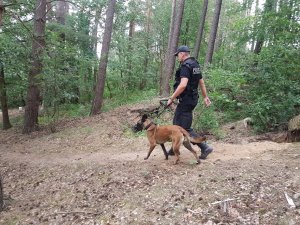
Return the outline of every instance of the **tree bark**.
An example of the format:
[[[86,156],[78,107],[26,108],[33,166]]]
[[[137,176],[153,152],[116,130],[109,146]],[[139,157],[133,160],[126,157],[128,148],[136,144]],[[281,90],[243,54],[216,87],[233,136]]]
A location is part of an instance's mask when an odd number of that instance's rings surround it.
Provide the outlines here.
[[[150,47],[149,36],[146,36],[145,45],[145,46],[147,50],[147,54],[145,55],[144,62],[144,75],[142,76],[141,77],[139,87],[140,90],[143,90],[146,86],[146,80],[145,76],[148,72],[149,57]],[[152,7],[151,0],[147,0],[146,5],[147,5],[146,18],[146,23],[145,30],[148,35],[150,35],[151,29],[151,23]]]
[[[5,84],[4,71],[4,67],[1,61],[0,62],[0,98],[2,113],[3,125],[3,129],[5,130],[11,128],[12,126],[9,119],[8,109],[7,100],[6,89]],[[4,12],[3,0],[0,0],[0,29],[3,23],[2,20]],[[1,210],[1,202],[0,203],[0,212]],[[0,200],[1,201],[1,198]]]
[[[61,0],[57,2],[56,13],[56,17],[57,23],[61,25],[62,26],[66,25],[65,24],[66,15],[68,14],[69,9],[68,2],[65,1],[65,0]],[[61,40],[65,41],[65,33],[63,32],[61,32],[60,35]]]
[[[264,7],[263,15],[262,16],[261,27],[259,31],[258,30],[258,35],[256,43],[254,49],[254,53],[256,54],[260,54],[261,50],[265,40],[265,35],[266,17],[267,13],[271,12],[273,8],[273,4],[274,4],[273,0],[266,0]]]
[[[23,133],[30,133],[38,128],[38,112],[40,99],[39,78],[43,68],[42,60],[42,56],[45,45],[45,35],[46,13],[46,6],[47,0],[37,0],[36,8],[34,15],[34,31],[32,45],[32,61],[28,76],[28,85],[26,103],[24,120],[24,124]]]
[[[205,61],[205,65],[211,64],[213,55],[215,42],[217,34],[218,27],[220,14],[222,5],[222,0],[216,0],[214,16],[211,29],[210,35],[207,52]]]
[[[2,64],[0,61],[0,95],[1,105],[2,113],[3,125],[3,129],[6,130],[12,127],[12,126],[9,119],[8,108],[7,99],[5,83],[4,74],[4,69]]]
[[[52,22],[54,19],[54,15],[52,3],[51,1],[48,1],[46,6],[47,14],[47,21]]]
[[[100,59],[98,75],[97,79],[97,83],[95,95],[92,105],[92,107],[90,115],[95,115],[99,113],[100,113],[103,101],[103,96],[105,84],[106,72],[109,51],[110,45],[113,26],[113,22],[114,14],[115,10],[116,0],[110,0],[106,11],[106,17],[104,33],[102,45],[101,55]]]
[[[204,28],[205,21],[207,12],[208,4],[208,0],[204,0],[203,3],[202,12],[200,21],[198,30],[197,37],[194,49],[194,56],[197,60],[198,59],[200,50]]]
[[[102,10],[102,4],[100,7],[96,9],[95,18],[95,23],[92,33],[92,39],[93,37],[92,46],[93,52],[94,52],[96,56],[97,52],[98,40],[98,28],[100,21]]]
[[[0,28],[2,26],[3,22],[4,7],[3,2],[4,1],[0,0]]]
[[[175,58],[174,54],[176,50],[178,44],[183,15],[184,9],[185,0],[178,0],[178,7],[177,5],[176,7],[177,3],[173,5],[178,9],[173,11],[175,12],[174,19],[174,26],[172,31],[170,28],[169,39],[170,43],[169,43],[167,52],[165,57],[163,73],[162,78],[162,82],[161,86],[162,86],[161,92],[160,94],[164,97],[168,96],[170,93],[170,87],[169,83],[171,78],[173,74],[175,63]]]
[[[177,0],[172,0],[172,5],[171,18],[170,22],[169,33],[168,44],[166,52],[164,56],[163,65],[161,70],[160,79],[160,95],[164,96],[163,95],[165,91],[165,83],[167,82],[166,79],[167,79],[166,76],[165,72],[167,72],[167,65],[165,64],[167,59],[167,55],[169,55],[171,50],[171,45],[173,36],[173,32],[175,23],[176,9]]]
[[[4,199],[3,192],[3,188],[2,177],[0,173],[0,213],[3,209],[4,201],[3,197]]]

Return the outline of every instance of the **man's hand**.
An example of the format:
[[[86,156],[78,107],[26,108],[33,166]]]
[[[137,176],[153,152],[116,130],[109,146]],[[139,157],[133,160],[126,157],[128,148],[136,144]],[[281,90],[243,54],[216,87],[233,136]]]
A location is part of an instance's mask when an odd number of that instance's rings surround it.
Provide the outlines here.
[[[167,107],[171,105],[173,102],[174,101],[170,98],[169,98],[167,103]]]
[[[204,100],[204,102],[207,107],[211,105],[211,101],[210,101],[209,97],[205,97]]]

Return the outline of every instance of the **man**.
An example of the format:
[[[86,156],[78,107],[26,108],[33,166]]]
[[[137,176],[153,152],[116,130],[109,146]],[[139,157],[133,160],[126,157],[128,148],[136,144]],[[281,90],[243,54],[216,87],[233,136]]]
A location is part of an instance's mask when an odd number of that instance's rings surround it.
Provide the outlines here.
[[[171,105],[176,98],[179,100],[179,104],[177,106],[173,120],[173,124],[181,126],[189,132],[191,136],[197,135],[191,127],[193,118],[193,111],[197,104],[199,96],[198,91],[198,87],[199,85],[205,104],[207,107],[212,103],[207,95],[205,84],[202,76],[199,64],[195,58],[190,56],[190,49],[186,46],[180,46],[175,54],[178,58],[179,63],[180,61],[180,66],[176,72],[175,77],[174,92],[168,100],[167,105]],[[201,148],[201,154],[200,159],[206,159],[209,154],[213,151],[213,148],[209,146],[205,143],[201,143],[197,145]],[[169,155],[174,155],[172,148],[169,152]]]

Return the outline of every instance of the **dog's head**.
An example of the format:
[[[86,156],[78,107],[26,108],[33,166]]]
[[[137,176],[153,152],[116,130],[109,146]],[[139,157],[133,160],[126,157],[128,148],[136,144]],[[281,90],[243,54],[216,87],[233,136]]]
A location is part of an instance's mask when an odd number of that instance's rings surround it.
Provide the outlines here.
[[[149,123],[148,115],[146,114],[144,114],[140,120],[134,125],[132,129],[133,129],[134,132],[138,132],[143,130]]]

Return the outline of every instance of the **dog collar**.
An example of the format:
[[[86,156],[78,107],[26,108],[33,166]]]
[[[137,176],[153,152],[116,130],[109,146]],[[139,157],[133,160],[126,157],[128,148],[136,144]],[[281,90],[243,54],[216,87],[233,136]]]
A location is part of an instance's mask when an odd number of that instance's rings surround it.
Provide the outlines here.
[[[146,129],[150,128],[151,125],[155,123],[151,122],[143,129],[148,130]]]

